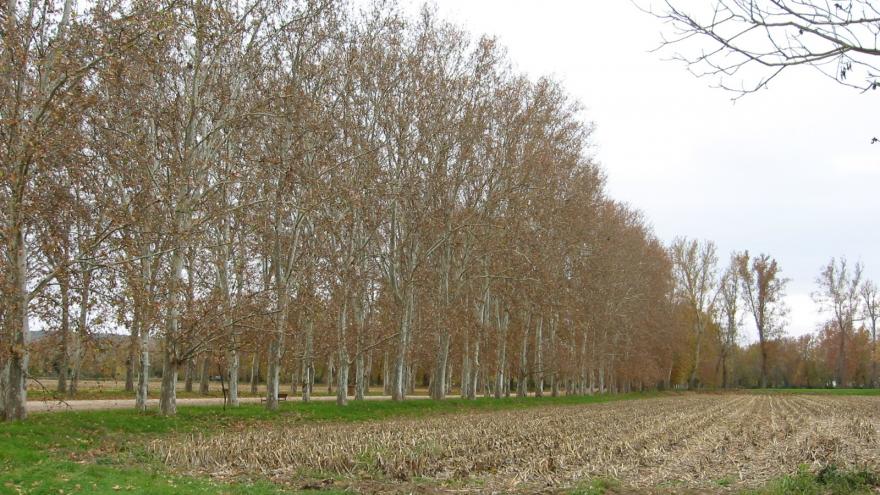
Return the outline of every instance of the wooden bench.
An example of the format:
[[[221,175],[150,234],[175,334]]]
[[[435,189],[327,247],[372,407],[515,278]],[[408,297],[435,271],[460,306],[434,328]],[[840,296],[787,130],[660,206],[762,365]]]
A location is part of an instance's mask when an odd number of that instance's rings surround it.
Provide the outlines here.
[[[288,394],[286,393],[279,393],[278,396],[278,400],[281,401],[286,401],[288,397]],[[268,399],[265,397],[263,397],[260,399],[261,403],[266,401]]]

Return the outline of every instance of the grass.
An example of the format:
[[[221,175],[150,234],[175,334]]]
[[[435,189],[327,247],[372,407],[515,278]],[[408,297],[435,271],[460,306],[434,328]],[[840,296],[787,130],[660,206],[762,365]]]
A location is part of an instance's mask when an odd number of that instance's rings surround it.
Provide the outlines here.
[[[620,487],[620,483],[615,480],[606,478],[596,478],[576,485],[574,488],[567,492],[567,495],[604,495],[613,492]]]
[[[26,422],[0,423],[0,493],[87,493],[106,494],[124,492],[160,494],[183,493],[206,494],[266,494],[285,493],[281,488],[264,482],[220,484],[208,479],[173,475],[158,461],[145,454],[143,446],[149,439],[164,435],[208,432],[253,422],[361,421],[480,411],[495,411],[556,405],[575,405],[650,397],[660,394],[634,394],[612,396],[523,398],[429,401],[424,400],[397,402],[385,401],[353,402],[343,409],[329,402],[297,403],[282,403],[279,412],[269,412],[255,403],[225,410],[221,406],[180,407],[177,417],[165,418],[153,412],[140,414],[132,410],[90,411],[73,411],[32,415]]]
[[[757,490],[737,490],[733,492],[742,495],[868,495],[877,493],[880,488],[880,476],[866,471],[848,471],[840,470],[833,466],[829,466],[814,474],[803,466],[797,474],[780,478]],[[621,488],[620,483],[613,479],[595,478],[581,483],[566,492],[566,495],[610,495],[620,493],[644,493]],[[692,491],[666,487],[667,491],[661,488],[658,493],[704,493],[700,491]],[[720,489],[727,493],[725,489],[733,483],[729,479],[723,478],[715,482]],[[655,493],[651,490],[645,493]]]
[[[746,495],[864,495],[876,493],[880,484],[880,476],[866,471],[842,471],[833,466],[828,466],[814,474],[804,467],[795,475],[783,477],[771,483],[766,487],[758,490],[742,492]]]

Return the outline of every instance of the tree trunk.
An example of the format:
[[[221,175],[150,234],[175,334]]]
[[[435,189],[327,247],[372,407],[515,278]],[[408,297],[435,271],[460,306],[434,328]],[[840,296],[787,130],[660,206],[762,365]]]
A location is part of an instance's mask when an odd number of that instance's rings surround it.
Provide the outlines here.
[[[406,393],[406,383],[407,379],[406,372],[406,356],[409,343],[412,322],[414,311],[414,295],[413,288],[408,286],[404,295],[404,306],[399,323],[399,327],[400,333],[398,343],[397,354],[395,359],[393,373],[392,400],[397,401],[401,401],[405,399]]]
[[[467,398],[474,401],[476,398],[479,384],[479,380],[481,372],[480,353],[481,342],[478,336],[474,344],[474,357],[472,367],[472,373],[470,381],[470,387]]]
[[[470,337],[466,334],[464,337],[464,348],[462,354],[462,366],[460,384],[460,394],[462,399],[466,399],[469,398],[470,383],[471,374],[470,369]]]
[[[251,371],[250,378],[250,392],[253,396],[258,394],[258,387],[260,371],[259,369],[260,363],[258,352],[254,352],[252,355]]]
[[[349,366],[347,360],[340,363],[340,364],[337,370],[337,380],[336,403],[340,406],[347,406],[348,402],[348,398],[347,394],[348,388],[348,382]]]
[[[61,362],[59,368],[59,375],[57,387],[57,391],[63,394],[67,392],[67,380],[70,370],[70,310],[69,277],[65,274],[58,277],[61,300],[61,328],[60,328],[62,340],[61,351]]]
[[[878,388],[877,361],[876,353],[877,351],[877,338],[875,325],[872,322],[871,336],[872,334],[871,361],[871,388]]]
[[[87,268],[84,268],[82,276],[82,287],[80,291],[80,308],[77,327],[77,331],[73,337],[72,353],[71,354],[72,360],[70,381],[68,385],[68,397],[74,397],[77,393],[83,354],[83,347],[87,333],[88,315],[90,303],[91,273]]]
[[[280,372],[286,326],[286,315],[287,309],[286,298],[286,289],[278,293],[279,301],[275,318],[274,330],[269,348],[268,363],[266,379],[266,408],[271,411],[278,410],[278,395],[280,388]]]
[[[389,353],[386,348],[383,352],[383,362],[382,377],[383,395],[390,395],[391,384],[390,375],[390,368]]]
[[[162,384],[160,394],[160,415],[171,416],[176,414],[176,389],[179,360],[177,344],[176,340],[179,334],[179,314],[181,303],[181,293],[180,289],[183,285],[184,248],[178,244],[172,252],[171,263],[170,283],[168,289],[170,297],[170,305],[166,321]],[[185,232],[185,228],[180,228],[186,224],[185,220],[188,214],[185,210],[181,209],[177,214],[177,225],[180,232]]]
[[[504,393],[505,379],[505,373],[507,364],[506,360],[507,340],[507,332],[509,320],[509,315],[506,310],[502,311],[500,298],[496,298],[495,303],[496,322],[498,330],[498,335],[499,339],[498,348],[496,376],[495,397],[497,399],[501,398]]]
[[[698,315],[696,324],[696,339],[692,365],[688,381],[689,389],[697,389],[697,375],[699,368],[699,363],[701,355],[701,351],[703,335],[703,325],[701,317]]]
[[[172,416],[176,414],[176,388],[178,372],[178,364],[174,349],[166,348],[163,357],[163,371],[160,395],[160,413],[164,416]]]
[[[209,353],[206,353],[204,357],[203,357],[201,374],[200,375],[200,395],[209,395],[210,371],[211,357]]]
[[[6,420],[6,401],[7,399],[9,380],[10,362],[7,358],[0,369],[0,420]]]
[[[728,361],[727,350],[725,350],[721,355],[722,381],[722,386],[725,390],[729,388],[728,376],[728,372],[727,361]]]
[[[528,347],[530,334],[531,318],[531,311],[529,311],[527,315],[523,330],[523,334],[521,342],[519,372],[517,387],[517,397],[524,397],[528,396]]]
[[[847,387],[846,366],[846,337],[847,329],[843,327],[845,326],[838,323],[840,335],[838,349],[837,366],[836,375],[838,387]]]
[[[4,326],[8,336],[8,341],[11,345],[9,350],[0,350],[0,352],[7,352],[4,375],[5,400],[2,406],[6,420],[24,420],[27,416],[26,403],[27,399],[28,347],[29,332],[27,276],[26,267],[27,260],[23,234],[19,228],[14,234],[12,245],[8,252],[13,270],[8,298],[4,303],[6,309],[3,320]]]
[[[337,324],[337,347],[338,357],[337,386],[336,403],[340,406],[346,406],[348,402],[347,395],[349,366],[348,362],[347,343],[347,332],[348,294],[343,292],[342,303]]]
[[[767,388],[767,351],[766,344],[763,338],[761,338],[760,341],[761,366],[760,385],[761,388]],[[760,335],[764,332],[759,332]]]
[[[591,362],[589,369],[589,395],[592,395],[591,396],[595,394],[595,376],[594,363]]]
[[[367,360],[365,372],[364,387],[364,393],[365,395],[369,394],[373,375],[373,349],[370,349],[367,354]]]
[[[138,337],[136,328],[136,324],[132,324],[129,346],[127,359],[126,360],[126,367],[125,390],[127,392],[134,392],[134,380],[137,357]]]
[[[543,397],[544,389],[544,371],[543,348],[542,325],[543,327],[543,316],[539,315],[535,336],[535,361],[534,365],[535,371],[535,397]]]
[[[364,400],[366,387],[365,360],[363,354],[359,351],[356,358],[355,367],[355,394],[354,399],[360,401]]]
[[[235,407],[239,406],[239,394],[238,390],[239,382],[240,356],[237,349],[233,348],[227,352],[228,370],[228,377],[227,379],[229,388],[228,393],[228,406]]]
[[[334,358],[333,354],[328,356],[326,370],[326,377],[327,391],[328,395],[333,395],[333,387],[332,389],[335,373],[335,367]]]
[[[307,317],[305,323],[305,339],[302,366],[303,383],[302,386],[302,398],[303,402],[309,402],[311,397],[312,389],[314,381],[313,346],[313,322],[311,318]]]
[[[556,343],[557,317],[553,317],[550,321],[550,335],[551,363],[551,394],[554,398],[559,396],[559,383],[558,376]]]
[[[193,392],[193,382],[196,371],[195,370],[195,362],[193,358],[189,358],[186,362],[184,370],[184,388],[185,392]]]
[[[447,395],[452,393],[453,371],[454,366],[452,360],[447,359],[448,363],[449,363],[447,368],[446,379],[445,384],[446,382],[446,391],[445,391]]]
[[[448,361],[450,342],[450,336],[448,330],[444,324],[444,328],[440,330],[437,343],[436,352],[436,360],[431,387],[431,397],[435,400],[441,400],[445,398],[447,385],[446,382],[446,374]]]
[[[149,345],[149,333],[146,328],[140,328],[142,324],[139,322],[139,348],[140,362],[136,400],[136,408],[138,411],[145,412],[147,407],[149,372],[150,368]]]

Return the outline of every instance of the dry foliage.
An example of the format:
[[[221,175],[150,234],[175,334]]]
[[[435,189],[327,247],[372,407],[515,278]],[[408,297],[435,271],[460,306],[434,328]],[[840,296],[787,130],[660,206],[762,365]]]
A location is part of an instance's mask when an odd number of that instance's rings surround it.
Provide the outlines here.
[[[815,468],[831,464],[853,468],[880,468],[880,450],[877,439],[880,399],[864,397],[772,396],[749,395],[708,395],[619,402],[586,407],[557,407],[531,410],[348,424],[287,425],[273,430],[262,427],[207,436],[197,435],[175,441],[156,440],[148,448],[170,465],[188,471],[222,477],[260,474],[280,482],[296,482],[319,475],[345,479],[351,483],[383,481],[391,483],[419,478],[433,479],[440,486],[492,488],[507,490],[565,487],[590,477],[610,477],[632,487],[654,487],[665,484],[697,488],[718,487],[717,480],[725,479],[736,486],[755,486],[782,475],[792,473],[805,464]]]

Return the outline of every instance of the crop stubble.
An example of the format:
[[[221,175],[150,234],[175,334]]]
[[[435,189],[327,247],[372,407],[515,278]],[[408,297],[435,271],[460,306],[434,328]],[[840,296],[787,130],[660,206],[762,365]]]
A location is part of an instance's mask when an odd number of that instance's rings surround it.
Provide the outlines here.
[[[149,449],[170,465],[188,472],[205,473],[224,478],[258,474],[286,483],[322,473],[353,481],[374,480],[391,483],[397,480],[430,479],[441,485],[492,487],[507,489],[568,486],[586,478],[610,476],[631,487],[653,487],[666,484],[696,488],[714,486],[721,478],[737,486],[756,486],[806,465],[816,468],[833,464],[839,467],[876,470],[880,465],[877,428],[880,423],[880,398],[725,394],[680,396],[599,404],[345,424],[317,423],[254,428],[151,442]]]

